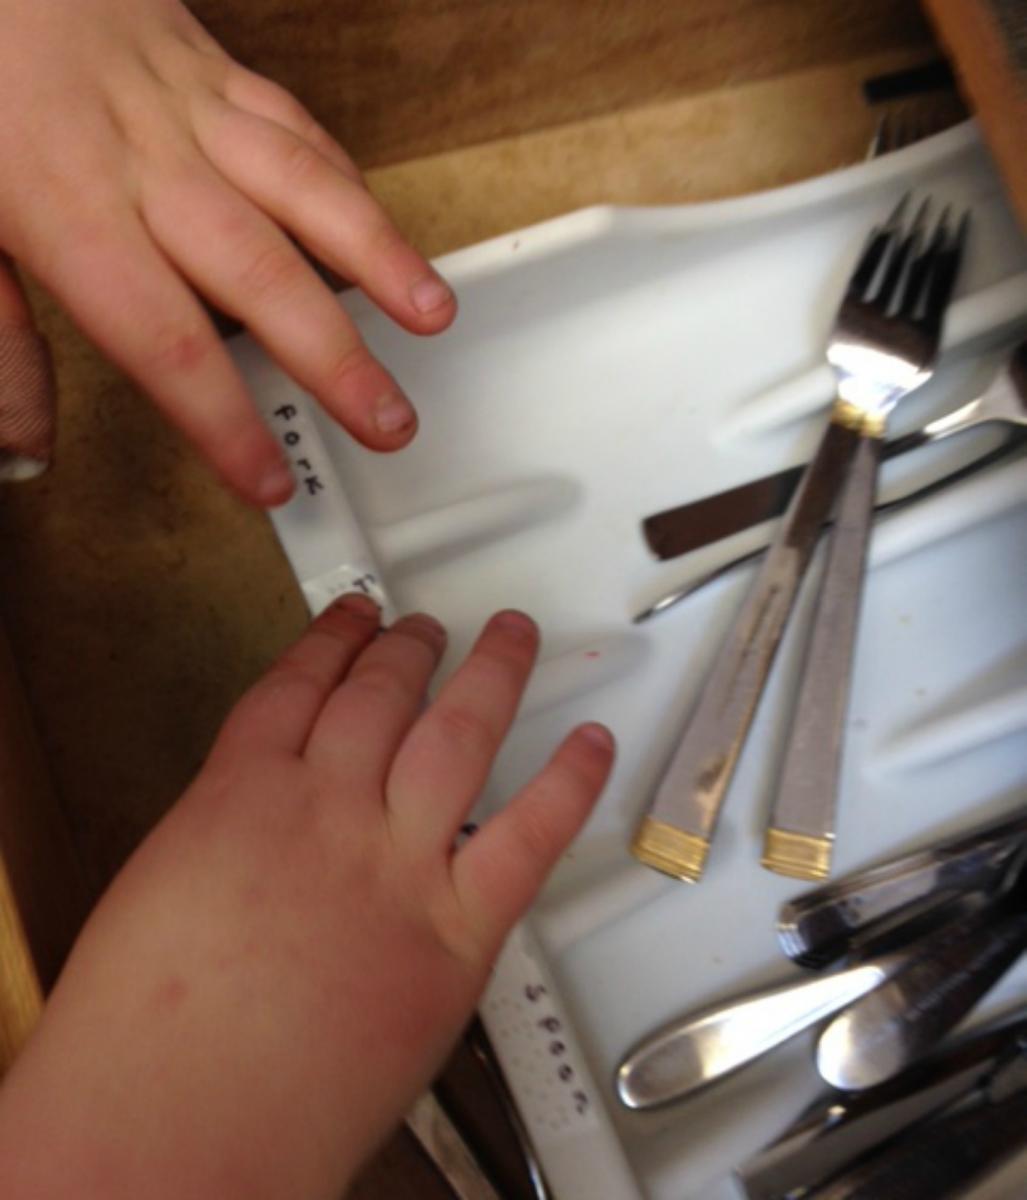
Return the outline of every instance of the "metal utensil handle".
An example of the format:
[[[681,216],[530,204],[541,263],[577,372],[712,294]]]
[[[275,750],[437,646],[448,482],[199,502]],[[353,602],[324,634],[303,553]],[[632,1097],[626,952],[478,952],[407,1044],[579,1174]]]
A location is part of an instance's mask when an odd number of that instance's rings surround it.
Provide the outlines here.
[[[814,610],[808,644],[781,776],[764,841],[763,865],[777,873],[816,881],[829,875],[834,838],[836,796],[869,537],[873,519],[874,499],[882,445],[880,437],[863,435],[855,452],[839,501],[824,572]]]
[[[669,560],[736,534],[784,512],[802,478],[805,464],[799,464],[719,492],[653,514],[642,521],[643,534],[649,549],[661,561]],[[889,440],[882,445],[881,460],[888,461],[933,442],[941,441],[993,421],[1024,425],[1023,406],[1013,399],[1001,407],[988,403],[995,395],[1015,395],[1004,371],[1000,371],[984,393],[916,430]]]
[[[897,1134],[923,1120],[986,1098],[996,1101],[1005,1099],[1007,1094],[991,1095],[991,1086],[1024,1090],[1020,1086],[1027,1024],[1022,1017],[966,1037],[949,1048],[918,1063],[884,1085],[859,1093],[841,1094],[833,1089],[819,1096],[783,1133],[736,1169],[736,1176],[748,1200],[780,1200],[831,1179],[859,1158],[876,1151]]]
[[[465,1139],[432,1092],[425,1092],[416,1100],[406,1119],[406,1125],[452,1190],[455,1200],[501,1200],[499,1194],[488,1178]]]
[[[898,917],[932,898],[939,904],[953,891],[988,891],[994,889],[1006,872],[1011,858],[1019,851],[1027,834],[1027,808],[942,841],[935,846],[898,857],[881,865],[858,871],[787,901],[780,909],[777,926],[779,941],[785,954],[794,961],[815,961],[821,965],[847,952],[854,936],[888,918]]]
[[[514,1099],[497,1054],[480,1019],[476,1017],[467,1033],[467,1040],[473,1054],[484,1070],[487,1079],[506,1117],[521,1154],[526,1173],[537,1200],[554,1200],[526,1126]]]
[[[795,466],[652,515],[643,520],[643,533],[649,549],[661,562],[678,557],[744,531],[763,522],[780,516],[786,509],[802,479],[807,464],[801,463]],[[884,443],[881,461],[888,461],[920,447],[933,440],[939,440],[972,427],[979,422],[968,421],[931,437],[921,429]]]
[[[963,1194],[968,1186],[998,1165],[1027,1142],[1027,1094],[1020,1093],[998,1104],[983,1104],[932,1121],[905,1134],[890,1147],[866,1159],[818,1189],[805,1194],[808,1200],[946,1200]]]
[[[752,587],[719,652],[680,743],[671,760],[648,813],[637,831],[632,850],[639,861],[675,877],[694,882],[700,878],[722,803],[784,629],[822,527],[831,510],[861,438],[836,409],[797,492],[777,532]]]
[[[1012,432],[1001,445],[957,469],[897,498],[877,504],[874,511],[877,516],[893,513],[926,499],[1011,457],[1021,450],[1027,439],[1024,430],[1019,429]],[[707,573],[665,594],[633,618],[637,624],[663,614],[717,580],[730,575],[736,570],[760,560],[766,553],[766,548],[761,546],[745,554],[729,560]]]
[[[922,940],[910,959],[877,992],[856,1002],[827,1027],[817,1046],[817,1068],[828,1083],[848,1089],[869,1087],[886,1081],[936,1045],[966,1014],[1027,949],[1027,913],[1016,913],[1003,917],[993,905]]]

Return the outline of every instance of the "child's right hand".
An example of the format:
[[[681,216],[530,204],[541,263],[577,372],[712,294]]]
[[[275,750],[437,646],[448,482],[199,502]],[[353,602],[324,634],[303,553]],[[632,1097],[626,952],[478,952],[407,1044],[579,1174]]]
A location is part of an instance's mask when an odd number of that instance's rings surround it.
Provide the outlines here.
[[[398,385],[368,351],[352,323],[286,235],[292,235],[328,266],[364,289],[395,321],[417,334],[445,329],[455,315],[455,298],[426,262],[401,236],[366,189],[350,157],[289,93],[231,60],[178,0],[0,0],[0,99],[4,113],[0,136],[0,335],[30,326],[28,310],[4,259],[5,252],[49,289],[100,348],[143,387],[243,498],[267,506],[287,499],[293,484],[276,442],[262,423],[194,291],[243,322],[290,375],[363,443],[378,450],[398,449],[414,435],[417,417]],[[0,432],[20,424],[0,411]]]

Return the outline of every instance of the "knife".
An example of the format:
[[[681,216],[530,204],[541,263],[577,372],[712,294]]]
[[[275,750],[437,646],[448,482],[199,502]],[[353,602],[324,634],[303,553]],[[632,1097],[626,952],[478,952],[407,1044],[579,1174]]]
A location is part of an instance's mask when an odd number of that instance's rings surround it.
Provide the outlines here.
[[[989,1082],[980,1101],[917,1126],[814,1190],[803,1193],[804,1200],[945,1200],[965,1194],[965,1190],[986,1175],[1027,1144],[1027,1062],[1021,1052]]]
[[[917,1064],[889,1082],[853,1095],[832,1091],[817,1099],[778,1137],[741,1166],[735,1174],[747,1200],[775,1200],[795,1194],[803,1195],[908,1127],[982,1096],[1007,1074],[1007,1068],[1018,1059],[1027,1059],[1027,1014],[977,1032],[936,1055]]]
[[[650,550],[660,560],[667,560],[698,549],[778,516],[784,512],[806,468],[802,464],[655,514],[643,520],[643,533]],[[882,460],[891,460],[918,448],[990,422],[1000,422],[1016,427],[1027,427],[1027,340],[1016,346],[1006,367],[999,371],[981,396],[925,425],[922,429],[889,441],[882,448]]]
[[[1018,454],[1027,442],[1027,430],[1014,430],[998,447],[911,492],[876,505],[874,512],[879,516],[899,511],[950,487]],[[767,545],[762,545],[747,553],[738,556],[666,593],[632,618],[634,624],[642,623],[662,614],[714,582],[749,564],[757,562],[767,553]],[[831,526],[828,520],[823,528]]]

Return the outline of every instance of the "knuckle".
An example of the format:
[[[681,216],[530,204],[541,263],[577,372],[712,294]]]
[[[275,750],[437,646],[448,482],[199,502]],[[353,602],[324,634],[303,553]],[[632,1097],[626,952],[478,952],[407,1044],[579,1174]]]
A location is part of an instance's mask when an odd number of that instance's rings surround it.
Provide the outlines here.
[[[484,759],[491,756],[496,740],[494,733],[490,725],[482,715],[469,708],[461,706],[442,707],[437,714],[441,734],[446,743],[458,753],[477,759]]]
[[[372,210],[366,221],[366,228],[363,236],[373,258],[385,258],[400,250],[406,249],[407,243],[396,227],[389,221],[378,207],[377,202],[371,200]]]
[[[505,641],[501,642],[494,641],[483,645],[476,651],[477,669],[483,677],[494,678],[499,675],[507,679],[519,680],[527,673],[533,660],[533,653],[531,647]]]
[[[354,668],[350,675],[350,682],[359,691],[366,702],[378,702],[388,706],[408,699],[408,690],[400,676],[385,663],[369,661]]]
[[[282,170],[285,177],[289,182],[298,187],[308,187],[323,177],[325,169],[324,159],[316,149],[306,141],[297,139],[283,154]]]
[[[300,274],[300,267],[294,251],[286,245],[271,244],[255,247],[242,257],[239,280],[240,287],[247,295],[258,300],[290,292],[295,285]]]
[[[546,861],[550,857],[553,841],[553,832],[551,824],[547,816],[544,804],[536,804],[519,812],[517,821],[511,825],[510,834],[525,858],[531,862]],[[537,801],[544,796],[544,789],[542,795],[536,794]]]
[[[118,238],[110,216],[97,211],[96,197],[76,195],[66,179],[53,181],[53,186],[46,187],[46,200],[35,213],[25,215],[25,253],[19,256],[38,278],[53,288],[73,291],[87,280],[95,286],[97,267],[116,251]],[[54,237],[48,225],[62,211],[75,214],[71,221],[66,221],[61,235]]]
[[[274,109],[283,118],[294,122],[310,118],[305,108],[287,88],[268,77],[257,74],[250,74],[251,85],[269,107]]]
[[[374,359],[361,341],[341,349],[329,363],[325,372],[327,387],[332,390],[344,389],[357,373],[376,366]]]
[[[315,691],[320,692],[322,686],[320,678],[294,651],[287,651],[280,659],[267,678],[265,694],[269,702],[286,703],[300,693]]]
[[[158,329],[153,333],[149,354],[152,365],[157,372],[170,374],[189,373],[202,367],[217,349],[217,343],[210,331],[201,325],[173,324]]]
[[[279,669],[272,672],[258,685],[249,691],[238,703],[229,718],[230,726],[235,732],[244,732],[253,725],[261,727],[266,723],[277,724],[286,714],[302,703],[313,693],[319,690],[313,678],[301,668],[282,663]]]

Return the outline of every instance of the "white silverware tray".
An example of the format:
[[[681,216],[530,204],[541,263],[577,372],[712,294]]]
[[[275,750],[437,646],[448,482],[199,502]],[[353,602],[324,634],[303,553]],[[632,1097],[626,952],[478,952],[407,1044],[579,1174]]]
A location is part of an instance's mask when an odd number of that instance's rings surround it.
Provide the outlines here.
[[[803,1038],[687,1103],[648,1115],[619,1110],[610,1082],[617,1061],[631,1042],[680,1011],[789,975],[772,931],[777,905],[802,886],[759,869],[761,830],[795,677],[803,601],[787,636],[730,794],[702,884],[690,888],[634,864],[626,846],[750,574],[723,580],[647,626],[632,627],[629,617],[667,589],[723,560],[723,545],[662,565],[649,558],[638,529],[642,516],[799,461],[814,447],[830,392],[821,350],[839,294],[867,230],[910,187],[974,209],[972,239],[937,379],[898,409],[897,433],[971,398],[1027,321],[1027,249],[972,124],[875,161],[773,192],[707,205],[646,209],[593,208],[451,254],[437,264],[458,291],[462,312],[451,333],[423,342],[401,332],[356,293],[341,301],[419,406],[423,426],[413,446],[395,456],[376,456],[354,445],[245,337],[235,343],[235,354],[272,426],[284,439],[302,482],[298,497],[273,519],[313,610],[357,582],[403,610],[428,609],[451,630],[450,668],[492,610],[515,605],[533,613],[544,631],[544,660],[480,808],[487,815],[536,769],[563,732],[586,717],[608,722],[620,741],[616,773],[593,819],[502,956],[482,1011],[558,1200],[717,1200],[738,1195],[730,1168],[775,1134],[819,1088]],[[997,468],[882,522],[875,531],[847,735],[836,868],[842,871],[1005,810],[1027,785],[1027,471],[1022,461]],[[888,469],[918,478],[979,453],[999,436],[985,430],[924,451]],[[985,1012],[1027,997],[1027,970],[1017,970],[993,993]],[[1023,1164],[978,1192],[992,1200],[1022,1195]]]

